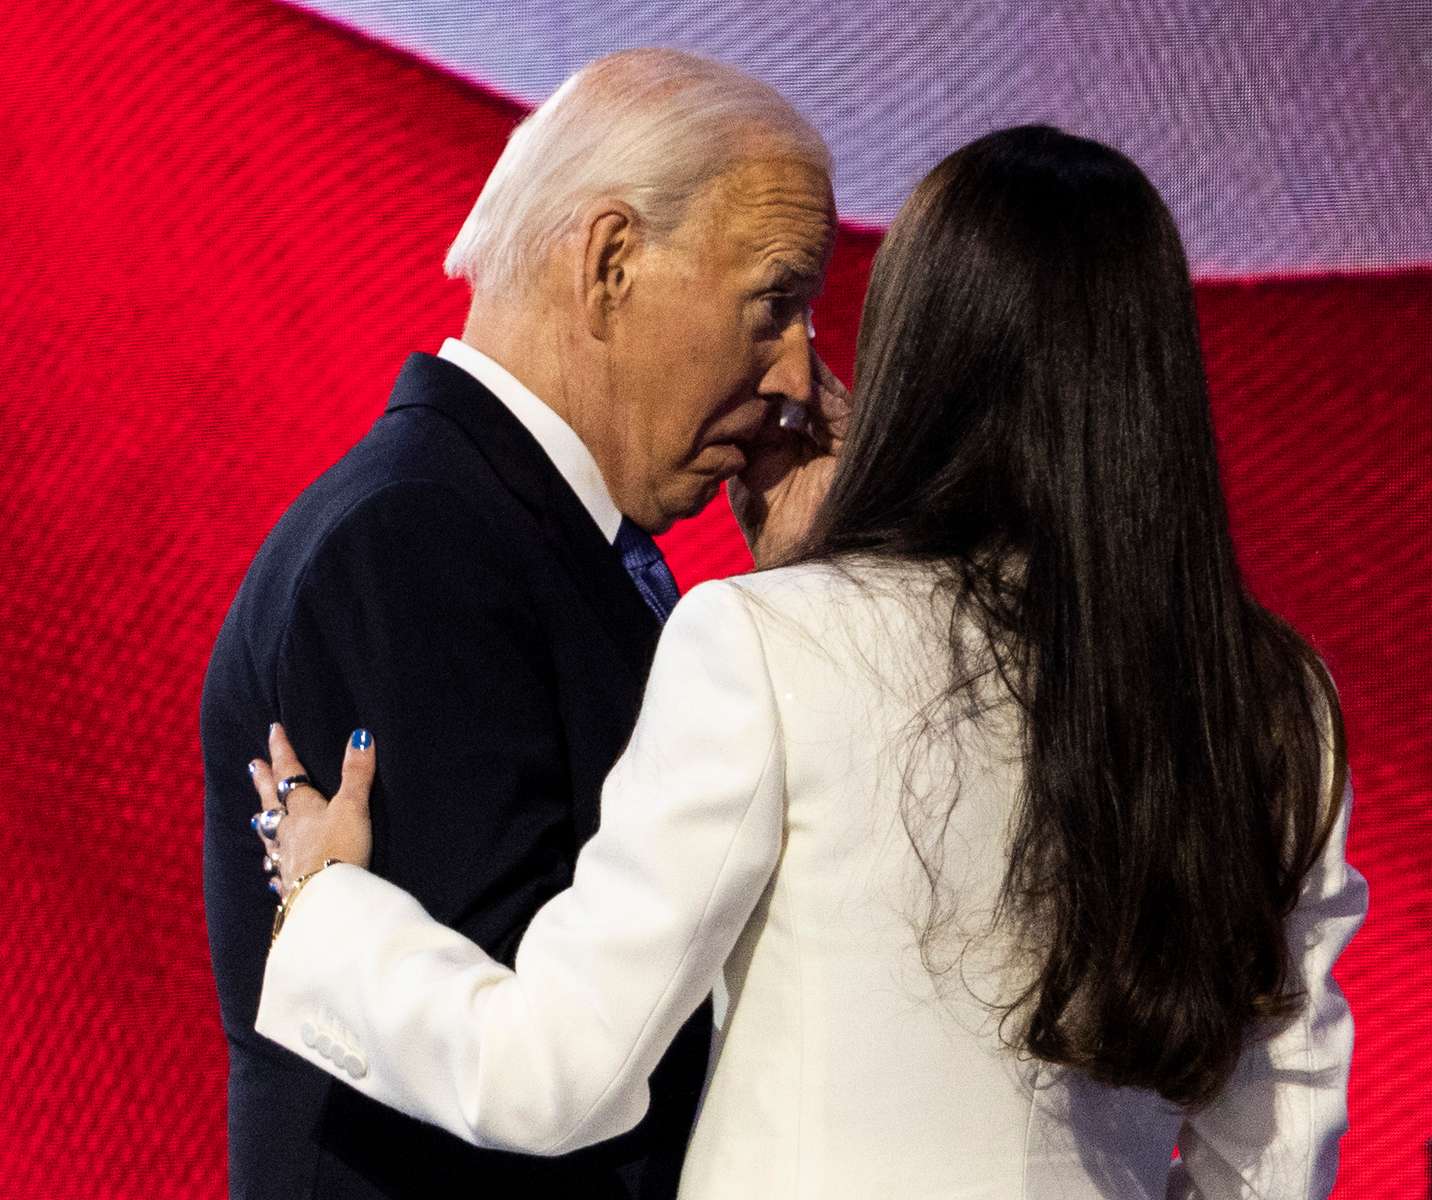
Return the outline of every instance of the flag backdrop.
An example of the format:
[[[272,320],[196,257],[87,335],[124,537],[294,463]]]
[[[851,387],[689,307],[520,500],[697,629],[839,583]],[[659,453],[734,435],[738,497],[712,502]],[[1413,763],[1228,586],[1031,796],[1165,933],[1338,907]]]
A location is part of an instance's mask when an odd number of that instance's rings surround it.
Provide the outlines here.
[[[830,284],[816,311],[820,350],[847,380],[863,287],[880,231],[913,181],[950,148],[994,126],[1040,117],[1112,141],[1135,155],[1168,196],[1191,249],[1234,530],[1252,587],[1312,639],[1340,681],[1358,798],[1349,857],[1371,880],[1372,914],[1338,971],[1359,1029],[1340,1197],[1375,1200],[1425,1195],[1424,1141],[1432,1135],[1432,1027],[1427,1016],[1432,958],[1432,224],[1429,5],[1421,2],[1184,4],[944,5],[697,3],[520,6],[340,0],[299,9],[264,0],[11,1],[0,8],[0,397],[0,798],[7,835],[0,894],[0,1197],[217,1197],[223,1193],[225,1056],[207,958],[200,890],[199,684],[212,640],[251,555],[286,504],[372,423],[404,356],[460,329],[467,296],[440,274],[441,257],[515,122],[568,71],[600,51],[651,41],[703,50],[758,72],[792,96],[826,132],[837,154],[843,224]],[[749,565],[722,503],[663,539],[684,586]]]

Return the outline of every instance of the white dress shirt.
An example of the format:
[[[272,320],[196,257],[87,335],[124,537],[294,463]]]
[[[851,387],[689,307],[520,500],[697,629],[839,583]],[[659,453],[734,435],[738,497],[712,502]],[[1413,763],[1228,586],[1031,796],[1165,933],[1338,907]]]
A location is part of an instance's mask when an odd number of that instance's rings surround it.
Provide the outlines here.
[[[496,361],[474,347],[458,339],[447,338],[438,353],[439,357],[465,370],[502,402],[531,434],[589,513],[608,542],[614,544],[622,519],[594,457],[572,428],[552,409]]]
[[[1366,884],[1343,858],[1351,795],[1286,927],[1304,1011],[1272,1036],[1252,1036],[1225,1091],[1201,1112],[1183,1112],[1146,1090],[1100,1086],[1078,1073],[1016,1058],[983,1001],[1008,993],[999,940],[978,937],[998,898],[1020,786],[1020,719],[1007,699],[978,722],[930,708],[949,671],[950,601],[918,567],[848,576],[817,563],[699,585],[679,602],[663,631],[636,730],[602,790],[600,829],[579,853],[573,883],[535,914],[511,970],[429,916],[401,889],[356,866],[333,865],[308,884],[268,958],[257,1030],[370,1096],[482,1146],[560,1155],[631,1129],[648,1108],[648,1078],[676,1032],[723,975],[731,1001],[716,1030],[708,1081],[681,1177],[681,1200],[1110,1200],[1301,1200],[1327,1196],[1335,1176],[1352,1042],[1352,1017],[1330,972],[1366,912]],[[915,939],[930,891],[907,829],[938,855],[952,907],[937,958],[952,969],[933,978]]]

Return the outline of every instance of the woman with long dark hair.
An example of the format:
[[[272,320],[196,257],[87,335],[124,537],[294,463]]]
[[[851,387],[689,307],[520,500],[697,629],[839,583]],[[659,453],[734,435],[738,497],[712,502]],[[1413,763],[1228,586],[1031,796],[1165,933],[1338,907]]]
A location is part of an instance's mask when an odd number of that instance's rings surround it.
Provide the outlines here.
[[[1326,1196],[1335,1175],[1353,1033],[1330,970],[1365,912],[1365,884],[1343,859],[1349,803],[1338,697],[1308,644],[1246,593],[1228,532],[1186,261],[1173,222],[1152,186],[1122,154],[1043,126],[995,132],[948,157],[915,190],[879,250],[862,323],[848,431],[831,392],[810,443],[773,425],[732,497],[757,557],[757,574],[695,588],[668,622],[634,739],[605,786],[601,829],[580,855],[575,881],[533,919],[512,971],[428,917],[401,891],[361,870],[374,749],[350,749],[334,803],[300,786],[279,828],[287,898],[266,981],[258,1028],[372,1095],[481,1144],[556,1154],[630,1129],[646,1107],[646,1079],[669,1039],[720,978],[729,994],[682,1183],[682,1196]],[[279,729],[273,772],[302,771]],[[271,808],[274,773],[261,764],[256,783]]]

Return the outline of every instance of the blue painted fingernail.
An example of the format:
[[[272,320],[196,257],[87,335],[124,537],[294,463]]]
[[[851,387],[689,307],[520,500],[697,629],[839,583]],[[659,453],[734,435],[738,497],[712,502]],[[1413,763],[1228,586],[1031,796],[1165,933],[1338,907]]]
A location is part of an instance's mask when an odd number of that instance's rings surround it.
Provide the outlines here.
[[[366,750],[372,745],[372,736],[370,732],[365,729],[360,728],[352,733],[351,743],[352,747],[357,750]]]
[[[251,817],[250,821],[251,829],[258,831],[259,814],[256,814]]]
[[[270,724],[268,731],[269,737],[271,738],[278,726],[278,722],[274,722]]]
[[[257,761],[250,761],[248,765],[248,771],[251,776],[255,775],[257,770]]]

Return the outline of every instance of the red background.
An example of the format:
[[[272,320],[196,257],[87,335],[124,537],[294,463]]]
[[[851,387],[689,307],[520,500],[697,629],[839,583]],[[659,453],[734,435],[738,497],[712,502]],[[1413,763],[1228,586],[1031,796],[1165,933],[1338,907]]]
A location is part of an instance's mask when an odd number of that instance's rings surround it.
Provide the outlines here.
[[[193,7],[156,0],[103,4],[14,0],[0,9],[0,262],[0,465],[1,795],[8,833],[0,905],[0,1197],[212,1197],[223,1194],[225,1057],[204,934],[200,886],[201,777],[197,744],[197,694],[211,642],[252,553],[286,504],[377,417],[402,358],[461,329],[467,295],[439,271],[442,255],[520,112],[466,84],[267,0],[219,0]],[[1372,883],[1372,914],[1338,971],[1358,1021],[1351,1116],[1339,1197],[1413,1197],[1424,1193],[1423,1140],[1432,1134],[1432,1032],[1425,1013],[1432,971],[1432,888],[1429,884],[1432,673],[1432,269],[1392,274],[1200,285],[1199,297],[1227,482],[1241,552],[1254,589],[1310,636],[1333,668],[1346,706],[1358,800],[1349,856]],[[821,350],[846,379],[874,234],[845,230],[818,318]],[[682,585],[745,568],[748,561],[721,503],[663,540]]]

